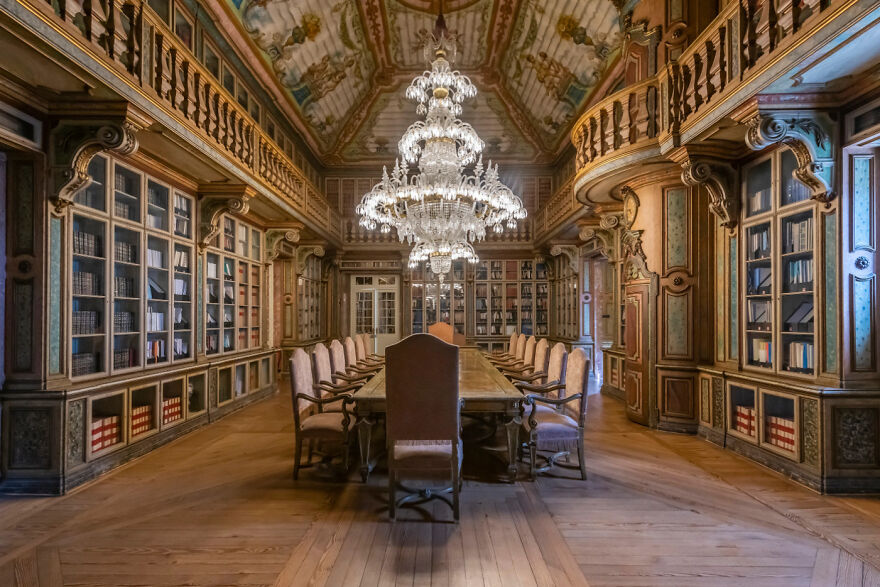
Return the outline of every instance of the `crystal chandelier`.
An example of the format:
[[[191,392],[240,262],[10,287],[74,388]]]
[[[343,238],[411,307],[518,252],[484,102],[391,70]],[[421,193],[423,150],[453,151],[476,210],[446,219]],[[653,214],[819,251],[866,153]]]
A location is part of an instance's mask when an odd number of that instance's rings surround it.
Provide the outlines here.
[[[413,268],[428,260],[432,271],[441,278],[450,271],[453,260],[464,259],[474,264],[478,259],[472,244],[484,239],[489,228],[498,234],[506,228],[515,229],[517,220],[527,217],[522,202],[499,178],[497,164],[484,166],[482,160],[483,142],[471,126],[459,119],[463,102],[476,96],[477,90],[467,76],[450,68],[455,56],[455,42],[448,34],[441,10],[432,39],[425,46],[426,60],[433,54],[431,69],[416,77],[406,91],[406,97],[417,103],[416,113],[425,118],[410,125],[398,144],[399,156],[390,175],[385,167],[381,181],[364,195],[356,210],[362,226],[371,230],[378,226],[384,234],[395,228],[400,241],[413,245],[409,258],[409,267]],[[410,173],[409,165],[417,166],[417,172]]]

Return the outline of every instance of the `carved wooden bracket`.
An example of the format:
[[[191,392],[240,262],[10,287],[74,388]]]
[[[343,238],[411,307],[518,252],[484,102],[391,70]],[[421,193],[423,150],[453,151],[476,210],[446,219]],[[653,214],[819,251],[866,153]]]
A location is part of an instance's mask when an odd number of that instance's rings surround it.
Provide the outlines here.
[[[739,220],[740,202],[737,180],[737,174],[732,165],[723,161],[688,158],[681,162],[682,168],[681,178],[683,183],[692,186],[703,185],[708,192],[710,197],[709,205],[711,210],[721,221],[721,225],[730,230],[735,229]]]
[[[782,143],[789,147],[795,155],[798,166],[793,172],[793,177],[805,184],[810,189],[811,198],[823,203],[827,208],[836,196],[833,190],[834,144],[834,124],[827,113],[814,111],[774,111],[767,113],[758,113],[746,121],[747,128],[745,143],[753,150],[760,150],[777,143]]]
[[[227,213],[246,214],[249,210],[249,200],[257,194],[251,187],[241,184],[207,184],[200,187],[199,192],[200,217],[199,250],[203,251],[220,231],[220,219],[223,214]]]
[[[622,213],[618,212],[608,213],[600,215],[600,228],[607,231],[614,231],[623,226],[623,218]]]
[[[50,197],[54,206],[54,213],[60,215],[72,204],[76,194],[91,182],[87,169],[93,157],[100,152],[109,152],[121,155],[132,155],[138,148],[136,133],[148,124],[147,120],[136,115],[123,105],[95,104],[71,109],[58,116],[49,136],[49,160],[51,180]]]
[[[643,233],[643,230],[624,230],[621,235],[622,255],[627,264],[626,276],[631,279],[645,278],[651,274],[647,267],[646,256],[643,250],[641,238]]]
[[[578,237],[580,241],[587,242],[594,238],[598,240],[600,244],[599,248],[605,251],[606,256],[613,252],[614,236],[612,232],[601,228],[595,225],[595,220],[591,221],[578,221],[579,230]]]
[[[305,272],[306,262],[309,256],[313,255],[317,257],[323,257],[325,253],[324,247],[319,245],[307,245],[298,247],[296,253],[295,271],[298,276]]]
[[[301,230],[305,227],[300,222],[289,226],[268,229],[265,234],[265,249],[264,260],[265,264],[269,265],[281,254],[283,245],[285,243],[295,244],[299,242]]]
[[[550,254],[553,256],[565,255],[568,259],[569,265],[575,274],[579,274],[579,256],[578,247],[571,245],[553,245],[550,249]]]

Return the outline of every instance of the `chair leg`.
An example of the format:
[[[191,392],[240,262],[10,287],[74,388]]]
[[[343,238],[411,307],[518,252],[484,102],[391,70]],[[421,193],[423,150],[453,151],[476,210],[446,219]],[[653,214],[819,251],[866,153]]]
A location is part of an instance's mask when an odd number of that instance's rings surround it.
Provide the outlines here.
[[[587,475],[584,451],[584,440],[582,436],[578,441],[577,452],[578,450],[578,457],[581,475],[582,480],[587,480]]]
[[[389,479],[389,516],[391,520],[395,519],[396,494],[395,487],[395,474],[393,469],[389,467],[388,477]]]
[[[343,442],[343,468],[346,475],[347,476],[349,470],[350,464],[350,456],[352,448],[351,444],[347,442]]]
[[[460,471],[457,465],[457,455],[456,457],[456,461],[453,465],[453,480],[452,484],[453,500],[453,516],[456,523],[460,520],[460,500],[459,495],[461,487]]]
[[[530,460],[530,473],[531,479],[533,482],[536,478],[536,458],[537,454],[536,445],[534,441],[529,442]]]
[[[313,458],[314,444],[314,439],[310,439],[308,442],[308,463],[311,463]]]
[[[302,442],[301,438],[298,433],[295,440],[295,451],[294,458],[295,456],[293,475],[293,480],[298,480],[298,476],[300,467],[300,463],[302,450]]]

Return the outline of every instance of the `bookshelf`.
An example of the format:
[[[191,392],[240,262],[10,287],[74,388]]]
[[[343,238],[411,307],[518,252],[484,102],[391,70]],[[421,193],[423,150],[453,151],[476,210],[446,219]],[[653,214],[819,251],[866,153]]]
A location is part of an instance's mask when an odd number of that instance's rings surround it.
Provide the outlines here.
[[[549,286],[546,263],[531,259],[480,260],[476,265],[474,280],[474,334],[478,339],[482,337],[507,337],[514,332],[528,335],[549,336]]]
[[[809,377],[815,375],[816,355],[814,310],[816,306],[814,260],[817,227],[815,204],[809,197],[808,188],[792,176],[797,162],[791,150],[783,149],[770,154],[744,169],[743,191],[745,218],[743,224],[744,271],[742,336],[744,364],[751,369]]]
[[[91,182],[74,198],[78,205],[70,217],[70,330],[71,336],[69,374],[75,380],[133,371],[193,359],[191,352],[192,313],[190,296],[194,246],[192,235],[194,200],[135,168],[105,156],[96,155],[88,166]]]
[[[262,345],[262,266],[260,261],[262,232],[247,223],[235,218],[224,216],[220,220],[221,232],[208,247],[205,256],[205,353],[209,356],[258,348]],[[185,318],[191,306],[192,301],[181,299],[182,309],[180,315]]]
[[[298,318],[297,326],[298,332],[298,340],[302,341],[316,339],[321,337],[321,307],[323,286],[322,279],[322,259],[311,254],[306,260],[304,270],[298,278],[297,286]]]
[[[555,277],[553,282],[554,290],[554,303],[553,332],[555,337],[573,340],[579,338],[579,314],[578,275],[571,266],[567,257],[563,255],[555,258],[556,268]]]
[[[419,266],[411,271],[411,333],[427,332],[428,326],[437,322],[443,322],[451,325],[460,334],[465,334],[466,322],[466,280],[465,276],[466,262],[460,260],[453,262],[453,268],[441,283],[438,276],[431,271],[429,266]],[[386,310],[393,313],[393,305]]]

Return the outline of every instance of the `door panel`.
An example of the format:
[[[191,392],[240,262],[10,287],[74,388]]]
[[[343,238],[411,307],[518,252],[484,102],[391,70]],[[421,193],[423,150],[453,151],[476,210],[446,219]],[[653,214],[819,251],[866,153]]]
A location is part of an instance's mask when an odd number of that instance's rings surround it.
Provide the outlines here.
[[[394,343],[400,338],[399,319],[399,280],[397,276],[381,275],[372,276],[358,275],[352,277],[351,294],[351,322],[353,334],[371,334],[373,347],[367,350],[372,353],[383,353],[386,346]]]
[[[654,404],[651,387],[653,362],[650,347],[650,326],[652,318],[651,282],[641,282],[627,285],[625,290],[626,302],[626,325],[625,340],[626,354],[624,378],[627,416],[632,420],[645,425],[650,424]]]

